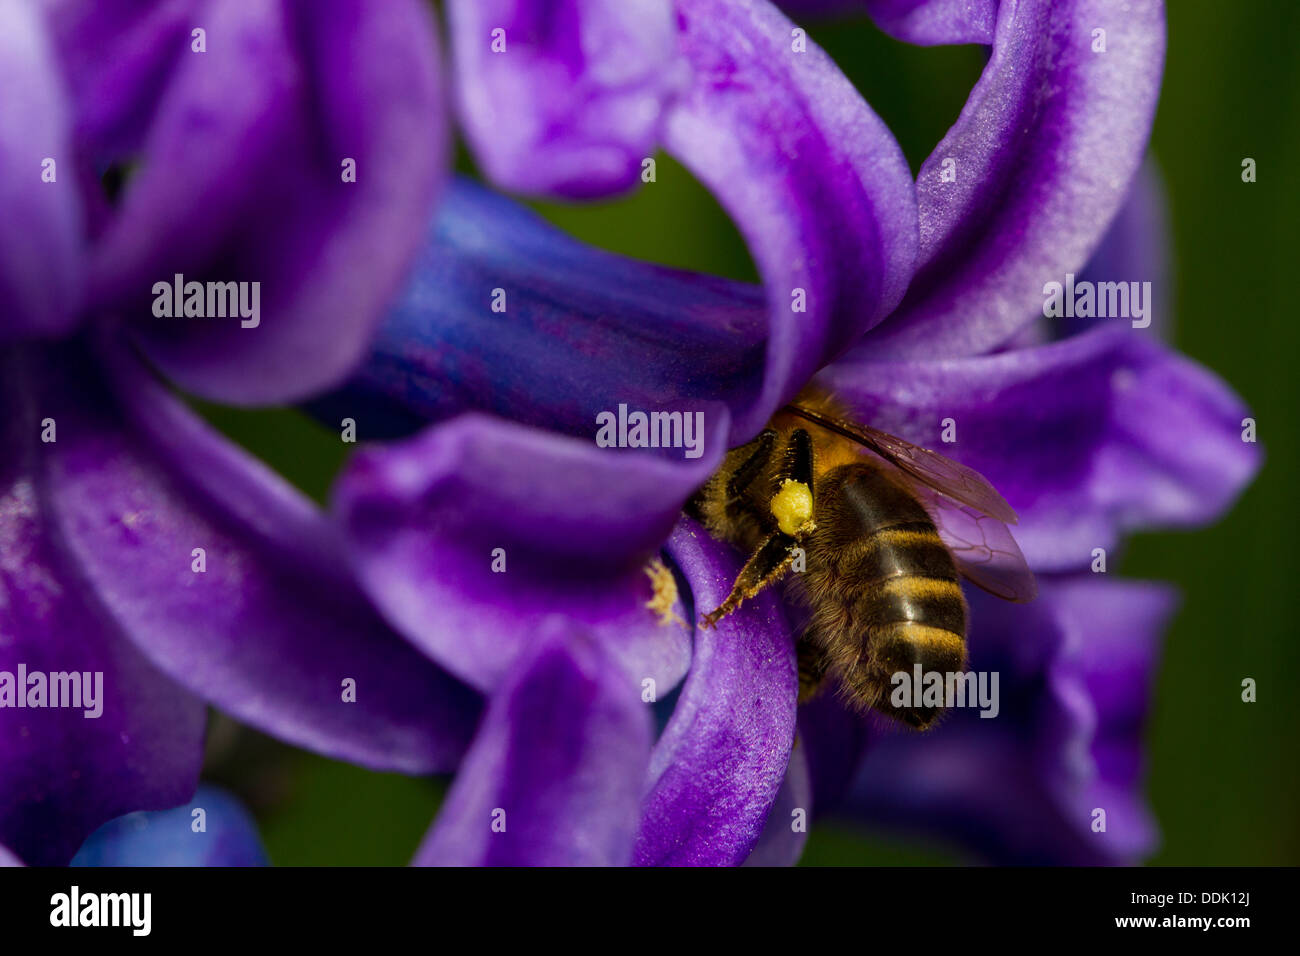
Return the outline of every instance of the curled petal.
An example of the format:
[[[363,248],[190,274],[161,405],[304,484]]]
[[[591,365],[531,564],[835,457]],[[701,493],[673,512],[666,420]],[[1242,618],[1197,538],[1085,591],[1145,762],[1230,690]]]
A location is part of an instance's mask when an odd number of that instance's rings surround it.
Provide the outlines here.
[[[0,210],[0,298],[6,312],[0,323],[0,342],[21,336],[58,334],[70,329],[76,318],[75,306],[81,274],[81,216],[74,157],[69,138],[71,119],[55,66],[54,55],[36,6],[23,0],[0,0]]]
[[[0,440],[7,452],[0,459],[0,701],[0,840],[32,865],[64,865],[95,827],[132,809],[172,807],[193,794],[202,758],[205,712],[202,703],[165,677],[128,640],[83,579],[58,520],[57,464],[50,452],[77,442],[75,418],[55,396],[29,387],[28,378],[39,352],[34,346],[0,351]],[[65,382],[69,395],[79,394],[73,383]],[[42,443],[42,433],[57,440]]]
[[[299,746],[378,769],[420,773],[452,768],[471,735],[479,710],[478,699],[390,631],[352,582],[331,522],[279,477],[210,430],[125,354],[104,346],[100,355],[112,370],[112,392],[104,388],[86,359],[73,350],[30,363],[32,389],[40,385],[42,413],[58,421],[58,442],[45,446],[47,495],[68,554],[107,612],[156,665],[180,683],[241,720]]]
[[[677,26],[670,0],[546,0],[540,3],[520,3],[513,0],[453,0],[448,6],[461,120],[467,136],[488,177],[502,188],[527,193],[589,199],[626,189],[637,181],[643,159],[655,151],[661,110],[683,77],[676,68]]]
[[[1149,283],[1149,292],[1143,293],[1146,315],[1133,317],[1139,324],[1149,321],[1152,328],[1166,338],[1170,335],[1175,306],[1173,299],[1174,290],[1169,259],[1170,242],[1168,212],[1163,181],[1153,161],[1148,159],[1134,179],[1129,195],[1079,279],[1097,284],[1104,282]],[[1061,318],[1062,330],[1067,334],[1077,334],[1091,326],[1116,321],[1112,318]]]
[[[969,43],[990,44],[994,41],[999,0],[863,0],[870,16],[880,29],[900,40],[919,45],[964,44]]]
[[[921,243],[916,276],[900,308],[865,339],[860,349],[877,358],[974,355],[997,346],[1042,313],[1045,284],[1082,269],[1123,201],[1143,156],[1154,113],[1163,66],[1165,36],[1163,6],[1158,0],[1006,0],[1000,6],[991,57],[957,122],[924,163],[917,180]]]
[[[998,5],[997,0],[780,0],[780,6],[795,16],[839,16],[866,12],[881,30],[900,40],[918,45],[967,44],[992,44]]]
[[[674,103],[665,120],[664,144],[709,188],[733,217],[748,244],[767,291],[771,313],[764,383],[757,402],[737,423],[737,432],[747,439],[822,366],[894,308],[911,278],[918,244],[914,189],[906,160],[889,131],[824,52],[809,41],[804,49],[792,39],[793,25],[765,0],[678,0],[682,50],[694,77],[689,92]]]
[[[1095,253],[1075,279],[1076,300],[1085,283],[1092,284],[1097,303],[1106,295],[1106,316],[1040,315],[1000,345],[997,351],[1025,349],[1124,320],[1110,313],[1111,291],[1099,283],[1122,283],[1124,288],[1116,290],[1121,316],[1127,311],[1130,326],[1147,328],[1167,341],[1171,330],[1174,292],[1168,253],[1170,246],[1167,206],[1163,181],[1153,160],[1148,159],[1134,180],[1125,203],[1115,217]],[[1063,287],[1060,304],[1064,313],[1065,291]]]
[[[646,606],[655,593],[645,568],[669,533],[687,497],[713,472],[725,450],[726,415],[720,411],[708,421],[700,459],[667,459],[636,452],[625,453],[473,413],[434,427],[407,441],[361,451],[336,487],[336,503],[363,585],[394,626],[453,673],[482,690],[494,690],[546,618],[559,614],[589,630],[637,682],[650,677],[664,693],[680,680],[690,661],[689,632],[680,621],[663,620]]]
[[[971,670],[997,675],[996,716],[985,718],[974,708],[955,711],[926,735],[881,729],[869,750],[846,806],[871,824],[943,837],[993,863],[1066,864],[1134,863],[1151,850],[1157,837],[1141,792],[1141,745],[1145,712],[1157,662],[1159,634],[1175,603],[1171,591],[1159,586],[1089,577],[1048,581],[1037,603],[1010,605],[972,592]],[[1093,830],[1096,809],[1106,810],[1106,831]]]
[[[794,737],[797,685],[792,636],[778,599],[770,590],[747,602],[713,629],[696,629],[693,664],[674,711],[651,754],[650,781],[634,858],[639,865],[738,865],[748,857],[763,830],[786,774]],[[690,586],[696,615],[721,604],[742,564],[739,554],[708,536],[698,524],[684,518],[670,541],[668,551]]]
[[[551,622],[532,638],[497,691],[434,826],[415,857],[416,865],[514,865],[559,866],[625,865],[630,857],[650,741],[650,712],[601,641]]]
[[[148,17],[138,28],[166,41],[169,60],[127,43],[126,74],[163,72],[170,78],[147,123],[137,123],[136,142],[122,142],[125,130],[100,147],[99,162],[139,160],[118,207],[95,246],[90,293],[93,304],[138,318],[137,335],[152,358],[183,386],[206,396],[239,404],[294,400],[337,382],[359,358],[411,260],[445,170],[445,142],[432,20],[419,0],[330,0],[315,3],[214,1],[204,8],[205,53],[193,53],[190,33]],[[260,283],[257,314],[213,320],[153,317],[156,299],[177,273],[187,281]],[[119,82],[117,70],[83,79],[87,98]]]
[[[739,225],[765,281],[770,314],[764,379],[756,407],[736,411],[738,436],[752,437],[781,402],[789,398],[815,370],[887,314],[900,299],[911,275],[918,242],[914,189],[904,156],[889,132],[824,52],[795,35],[795,27],[766,1],[681,0],[676,5],[677,45],[684,65],[685,91],[671,102],[661,118],[663,144],[716,194]],[[486,83],[535,81],[537,65],[552,69],[565,45],[580,41],[584,27],[645,18],[644,7],[621,4],[618,14],[592,4],[558,6],[539,43],[534,20],[525,19],[527,42],[519,55],[485,53],[484,21],[472,20],[470,48],[489,60]],[[618,61],[633,70],[667,41],[658,31],[645,25]],[[497,142],[529,128],[532,121],[502,125],[495,110],[478,105],[470,124],[492,123]],[[525,158],[530,177],[554,178],[555,172],[531,150]],[[664,92],[660,88],[635,118],[657,113]],[[591,121],[590,104],[580,98],[579,116]],[[469,83],[470,96],[482,92],[477,76]],[[660,66],[658,75],[676,81],[676,73]],[[504,98],[496,92],[487,101],[498,105]],[[557,98],[566,113],[570,95]],[[538,46],[550,53],[533,61]],[[532,91],[512,98],[531,102]]]
[[[1260,465],[1258,445],[1242,441],[1242,419],[1248,414],[1238,398],[1210,372],[1149,339],[1150,331],[1111,326],[1048,345],[985,356],[930,362],[840,362],[828,369],[824,379],[866,422],[925,446],[934,447],[982,473],[1020,514],[1014,536],[1034,570],[1066,570],[1090,563],[1094,547],[1113,548],[1124,531],[1151,526],[1185,526],[1208,522],[1230,505]],[[944,420],[954,422],[956,443],[943,444]]]
[[[253,819],[238,799],[223,789],[204,784],[188,804],[164,811],[136,812],[109,821],[92,834],[73,859],[70,865],[85,867],[139,867],[143,866],[226,867],[267,866],[269,862]]]
[[[1118,860],[1134,860],[1152,851],[1158,839],[1156,824],[1141,794],[1145,764],[1142,744],[1154,686],[1161,633],[1176,609],[1177,599],[1171,589],[1149,584],[1128,583],[1120,590],[1105,587],[1093,577],[1064,580],[1052,595],[1062,617],[1073,624],[1066,656],[1055,666],[1049,679],[1058,698],[1090,701],[1095,717],[1059,730],[1059,753],[1087,753],[1089,762],[1073,765],[1084,772],[1057,775],[1057,798],[1072,820],[1090,820],[1098,807],[1107,813],[1106,855]]]
[[[750,866],[794,866],[802,855],[812,814],[813,793],[806,750],[796,742],[785,777],[758,841],[743,865]]]
[[[777,388],[763,362],[770,324],[781,327],[785,347],[820,364],[832,316],[809,296],[807,313],[792,313],[788,289],[770,315],[761,288],[639,262],[580,244],[517,204],[460,180],[449,189],[402,299],[380,328],[369,357],[345,387],[315,405],[317,413],[337,421],[337,414],[353,415],[371,435],[393,437],[471,409],[554,430],[588,437],[598,414],[621,405],[648,411],[678,408],[686,401],[724,403],[731,412],[730,446],[748,441],[784,400],[792,379]],[[860,269],[845,258],[841,264],[850,272]]]
[[[909,279],[917,243],[914,189],[903,155],[891,135],[821,49],[791,50],[791,24],[763,0],[738,4],[693,0],[682,7],[682,39],[695,86],[665,114],[665,143],[731,209],[755,256],[767,290],[641,263],[582,246],[517,206],[464,183],[452,188],[404,297],[381,328],[372,355],[330,408],[344,402],[392,434],[472,408],[575,434],[589,434],[594,414],[622,403],[651,410],[686,400],[725,402],[732,414],[731,446],[749,440],[809,376],[897,304]]]

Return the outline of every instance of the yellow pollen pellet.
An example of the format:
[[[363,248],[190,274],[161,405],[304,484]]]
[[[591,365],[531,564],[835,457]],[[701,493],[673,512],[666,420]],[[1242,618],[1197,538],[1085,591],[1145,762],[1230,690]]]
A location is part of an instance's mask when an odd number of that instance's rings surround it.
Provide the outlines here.
[[[811,490],[805,483],[793,480],[786,480],[770,502],[770,509],[781,531],[789,535],[796,535],[808,525],[812,519],[813,503]]]

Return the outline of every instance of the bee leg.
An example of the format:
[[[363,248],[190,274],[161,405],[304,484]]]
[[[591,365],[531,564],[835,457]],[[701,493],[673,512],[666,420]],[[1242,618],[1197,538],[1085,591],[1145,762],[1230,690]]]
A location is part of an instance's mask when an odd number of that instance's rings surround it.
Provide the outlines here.
[[[753,499],[754,482],[765,472],[774,450],[777,436],[776,430],[768,428],[747,445],[730,453],[735,454],[753,446],[752,450],[734,470],[727,482],[722,496],[722,507],[726,516],[733,521],[745,514],[762,514],[761,503]],[[707,525],[711,523],[707,507],[709,496],[707,488],[699,491],[686,504],[683,510],[689,516]]]
[[[799,482],[807,486],[811,492],[815,488],[814,473],[814,456],[811,435],[804,429],[795,429],[786,445],[780,476],[782,480],[790,480]]]
[[[777,581],[786,573],[794,558],[794,551],[798,546],[797,538],[777,531],[769,536],[742,568],[729,595],[719,607],[702,618],[702,626],[712,628],[719,620],[732,612],[746,599],[753,597]]]
[[[776,442],[777,434],[774,429],[767,428],[754,441],[754,451],[735,470],[727,483],[726,492],[728,506],[740,501],[753,483],[763,472],[771,458]]]

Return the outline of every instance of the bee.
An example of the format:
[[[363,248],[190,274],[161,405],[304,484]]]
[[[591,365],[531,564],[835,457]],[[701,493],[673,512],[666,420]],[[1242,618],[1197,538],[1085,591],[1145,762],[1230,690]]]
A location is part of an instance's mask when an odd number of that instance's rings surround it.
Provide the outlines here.
[[[723,604],[702,618],[701,625],[710,628],[749,599],[782,580],[793,566],[804,565],[790,585],[810,614],[798,644],[800,702],[810,699],[831,679],[858,710],[875,709],[918,729],[928,729],[942,713],[942,707],[894,706],[890,701],[891,676],[898,672],[961,672],[965,668],[968,609],[960,587],[960,576],[1003,600],[1028,601],[1036,596],[1036,582],[1006,524],[1018,521],[1015,513],[993,486],[975,471],[934,452],[854,421],[829,393],[808,390],[778,412],[757,439],[732,451],[690,504],[692,512],[712,535],[751,553]]]

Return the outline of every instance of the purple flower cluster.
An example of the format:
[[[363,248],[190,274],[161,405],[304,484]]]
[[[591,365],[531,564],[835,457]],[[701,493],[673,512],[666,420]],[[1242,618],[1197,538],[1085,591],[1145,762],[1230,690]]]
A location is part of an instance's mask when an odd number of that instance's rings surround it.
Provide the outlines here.
[[[0,330],[0,432],[0,672],[102,673],[105,701],[98,720],[67,708],[0,709],[0,841],[31,863],[64,863],[101,822],[128,811],[176,806],[193,795],[201,759],[205,701],[290,742],[372,766],[415,773],[451,770],[474,723],[476,699],[384,626],[348,576],[333,524],[275,474],[209,430],[147,367],[150,362],[184,390],[235,403],[304,399],[350,371],[406,272],[446,172],[446,134],[433,24],[420,2],[30,2],[0,3],[0,292],[8,305]],[[255,329],[230,319],[155,319],[150,289],[179,275],[193,282],[261,282],[264,318]],[[373,691],[344,706],[338,688],[345,677]],[[343,163],[356,162],[356,182],[343,181]]]
[[[1048,322],[1043,287],[1072,273],[1097,282],[1160,279],[1164,265],[1159,182],[1143,161],[1163,67],[1164,12],[1157,0],[868,0],[848,4],[906,43],[983,43],[990,56],[957,121],[913,177],[893,136],[826,54],[769,0],[448,0],[454,98],[460,125],[488,181],[509,192],[592,200],[640,185],[657,150],[673,155],[719,199],[748,243],[762,287],[649,265],[584,246],[484,187],[446,179],[448,134],[432,20],[416,0],[71,2],[0,1],[0,290],[10,308],[0,330],[0,671],[103,672],[104,716],[57,708],[0,709],[0,842],[28,862],[66,863],[99,824],[123,813],[182,805],[197,785],[205,702],[296,745],[379,769],[457,774],[417,864],[772,864],[798,859],[809,814],[834,810],[953,839],[987,859],[1016,862],[1125,862],[1149,852],[1156,834],[1141,795],[1143,721],[1162,628],[1175,604],[1169,589],[1095,574],[1095,561],[1137,527],[1199,525],[1222,513],[1258,467],[1257,447],[1241,440],[1242,403],[1218,380],[1127,320]],[[681,513],[729,449],[752,439],[778,408],[811,382],[832,389],[862,421],[930,447],[947,419],[957,434],[943,452],[984,473],[1021,515],[1014,535],[1041,583],[1038,602],[1016,607],[971,594],[971,668],[1001,675],[999,715],[959,712],[923,736],[855,715],[832,696],[796,706],[797,610],[767,591],[708,631],[691,623],[723,601],[744,558]],[[311,401],[318,414],[351,416],[371,444],[352,457],[326,514],[200,422],[148,366],[184,391],[237,405]],[[596,446],[596,416],[620,406],[702,412],[702,456]],[[262,322],[153,317],[148,290],[178,274],[199,282],[262,282]],[[677,587],[658,603],[645,567],[659,558]],[[784,2],[796,18],[833,4]]]

